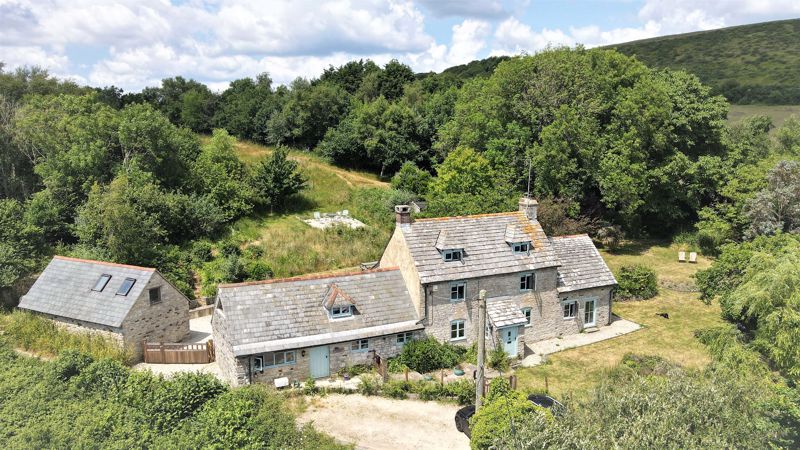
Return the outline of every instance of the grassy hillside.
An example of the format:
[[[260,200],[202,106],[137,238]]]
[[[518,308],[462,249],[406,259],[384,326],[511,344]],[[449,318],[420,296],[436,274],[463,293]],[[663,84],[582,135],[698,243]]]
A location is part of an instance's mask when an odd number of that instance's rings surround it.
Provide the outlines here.
[[[800,104],[800,31],[800,19],[794,19],[733,27],[716,30],[675,35],[630,42],[612,46],[622,53],[635,56],[649,66],[681,69],[694,73],[704,82],[729,99],[732,103],[745,104],[759,103],[770,104]]]
[[[298,161],[300,169],[309,179],[307,188],[290,202],[285,210],[268,214],[259,214],[243,218],[232,225],[227,236],[214,244],[216,257],[201,270],[200,280],[204,295],[210,294],[224,269],[225,257],[218,252],[225,241],[231,240],[243,249],[258,250],[260,259],[271,267],[275,277],[283,277],[357,267],[359,263],[378,259],[390,236],[393,225],[391,206],[392,201],[387,183],[378,180],[376,175],[334,167],[309,152],[291,151],[290,158]],[[344,210],[349,210],[351,215],[367,225],[365,229],[353,230],[341,228],[325,230],[311,228],[300,219],[311,218],[316,210],[323,213]],[[271,148],[248,142],[239,142],[236,149],[239,155],[247,164],[255,164],[270,154]]]
[[[755,115],[765,115],[771,118],[776,129],[780,127],[789,116],[796,115],[800,116],[800,105],[731,105],[728,116],[728,120],[733,123],[737,122],[747,117]]]

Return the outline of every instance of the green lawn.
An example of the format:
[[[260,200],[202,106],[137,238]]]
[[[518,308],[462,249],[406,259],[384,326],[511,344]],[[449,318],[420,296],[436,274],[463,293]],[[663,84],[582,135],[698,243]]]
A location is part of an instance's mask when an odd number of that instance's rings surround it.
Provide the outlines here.
[[[659,275],[660,293],[656,298],[643,301],[613,303],[613,313],[638,323],[644,328],[630,334],[587,346],[568,350],[550,355],[546,363],[536,367],[517,370],[519,387],[526,390],[544,390],[546,377],[550,392],[560,396],[570,393],[580,396],[602,379],[604,373],[618,364],[626,353],[635,353],[661,356],[687,367],[700,368],[710,361],[707,351],[694,337],[694,331],[722,324],[718,305],[706,305],[699,301],[697,293],[668,289],[664,285],[684,289],[692,285],[691,276],[699,268],[707,267],[711,262],[701,257],[697,266],[677,262],[677,252],[683,248],[677,245],[670,246],[653,242],[633,242],[613,253],[602,251],[603,256],[613,271],[625,264],[638,263],[652,266]],[[660,311],[669,313],[669,320],[657,315]]]

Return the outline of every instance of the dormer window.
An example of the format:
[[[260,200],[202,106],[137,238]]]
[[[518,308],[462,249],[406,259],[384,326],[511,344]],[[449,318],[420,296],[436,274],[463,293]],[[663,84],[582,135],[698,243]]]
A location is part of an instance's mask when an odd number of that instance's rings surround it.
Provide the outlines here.
[[[444,261],[447,262],[461,261],[463,257],[463,249],[450,249],[442,251],[443,255]]]
[[[531,243],[529,242],[517,242],[512,244],[512,248],[514,253],[517,254],[528,254],[530,251],[531,247]]]
[[[353,310],[352,304],[348,306],[335,306],[330,309],[330,317],[335,319],[338,318],[343,318],[352,316],[352,308]]]

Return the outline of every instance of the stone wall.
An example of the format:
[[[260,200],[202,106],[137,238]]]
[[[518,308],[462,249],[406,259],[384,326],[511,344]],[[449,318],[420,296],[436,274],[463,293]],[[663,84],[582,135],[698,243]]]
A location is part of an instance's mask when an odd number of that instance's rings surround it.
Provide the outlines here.
[[[384,251],[379,264],[381,268],[390,267],[399,267],[410,296],[419,316],[422,317],[424,314],[423,293],[418,272],[407,246],[404,236],[399,224],[395,229],[393,235]]]
[[[62,329],[69,332],[78,334],[82,333],[102,336],[116,342],[121,346],[125,344],[123,342],[122,330],[119,328],[88,322],[73,319],[64,317],[54,316],[49,314],[36,312],[37,315],[51,320]]]
[[[144,288],[123,322],[122,327],[125,344],[133,348],[135,359],[142,359],[142,342],[146,340],[152,342],[179,342],[189,334],[189,307],[188,300],[159,274],[155,273]],[[161,302],[151,305],[149,298],[149,288],[161,287]]]
[[[397,355],[402,349],[402,344],[397,344],[397,334],[369,338],[369,348],[365,350],[352,350],[353,341],[338,343],[329,345],[329,362],[330,372],[332,376],[346,368],[358,365],[371,365],[376,352],[383,358],[389,358]],[[276,367],[265,367],[263,371],[253,373],[252,382],[270,384],[277,378],[288,377],[291,383],[296,381],[303,384],[310,376],[310,348],[297,348],[295,352],[295,363]],[[255,354],[247,356],[236,358],[236,367],[241,368],[241,372],[244,377],[237,377],[233,382],[237,384],[248,384],[246,373],[248,369],[252,367],[252,359],[261,354]],[[422,332],[413,332],[413,338],[418,338],[422,336]],[[236,369],[225,368],[222,372],[235,373]],[[218,362],[221,355],[218,353]],[[231,379],[235,378],[225,375]]]
[[[521,308],[528,306],[532,307],[532,323],[537,320],[535,305],[558,304],[556,288],[557,280],[557,273],[555,268],[549,268],[535,271],[536,281],[536,291],[520,291],[520,279],[523,273],[516,273],[468,279],[458,281],[466,281],[466,300],[454,302],[450,301],[450,290],[451,282],[436,283],[428,287],[429,318],[426,322],[426,334],[433,336],[438,340],[456,344],[471,345],[477,341],[478,333],[477,298],[480,290],[486,290],[487,298],[506,296],[519,296],[522,300]],[[450,323],[455,320],[465,320],[465,339],[458,341],[450,341]],[[520,330],[520,335],[528,334],[527,330]]]
[[[249,384],[248,367],[244,361],[234,356],[233,351],[228,335],[226,317],[224,311],[216,307],[212,317],[212,335],[214,343],[216,361],[219,367],[225,381],[234,386],[237,386]]]

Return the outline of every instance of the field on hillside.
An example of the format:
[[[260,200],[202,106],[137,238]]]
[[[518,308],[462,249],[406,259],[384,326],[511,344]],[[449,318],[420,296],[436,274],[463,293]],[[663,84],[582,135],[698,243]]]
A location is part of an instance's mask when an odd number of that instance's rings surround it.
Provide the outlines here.
[[[739,121],[747,117],[759,114],[765,115],[771,118],[776,129],[781,126],[786,119],[792,115],[796,115],[800,118],[800,105],[730,105],[730,110],[728,116],[729,122],[734,123]]]
[[[387,190],[388,184],[379,180],[374,174],[343,169],[331,165],[311,153],[292,150],[289,158],[298,161],[300,170],[309,178],[307,188],[292,200],[282,212],[257,214],[241,219],[231,226],[229,234],[225,239],[231,239],[243,248],[258,247],[264,253],[261,257],[271,268],[275,277],[282,277],[356,267],[359,263],[378,259],[390,236],[392,225],[390,204],[381,204],[380,192]],[[366,224],[367,228],[356,230],[341,228],[322,230],[311,228],[301,220],[313,217],[315,211],[326,213],[346,210],[353,216]],[[239,156],[248,164],[253,165],[270,155],[271,148],[248,142],[238,142],[237,149]],[[219,254],[215,260],[207,264],[201,272],[201,282],[207,295],[223,259]]]
[[[549,355],[546,363],[536,367],[517,370],[520,388],[527,390],[544,390],[546,376],[549,391],[557,396],[573,393],[579,396],[583,395],[603,377],[605,372],[617,365],[625,354],[632,353],[662,356],[685,367],[700,368],[709,362],[710,358],[705,348],[694,336],[695,330],[721,325],[720,310],[718,304],[706,305],[699,301],[697,292],[682,292],[693,284],[691,276],[696,270],[710,266],[710,261],[700,256],[698,264],[677,263],[677,252],[684,249],[677,245],[668,245],[652,242],[633,242],[612,253],[602,251],[604,258],[612,270],[616,271],[620,266],[635,263],[649,265],[658,273],[660,294],[651,300],[627,302],[614,302],[613,307],[614,314],[642,325],[642,329],[626,335],[601,342]],[[669,320],[655,314],[663,312],[669,313]]]
[[[800,63],[800,19],[794,19],[739,26],[721,29],[668,36],[630,42],[612,46],[622,53],[635,56],[649,66],[682,69],[695,74],[705,83],[724,95],[733,103],[744,104],[758,103],[779,104],[800,104],[800,72],[796,69]]]

